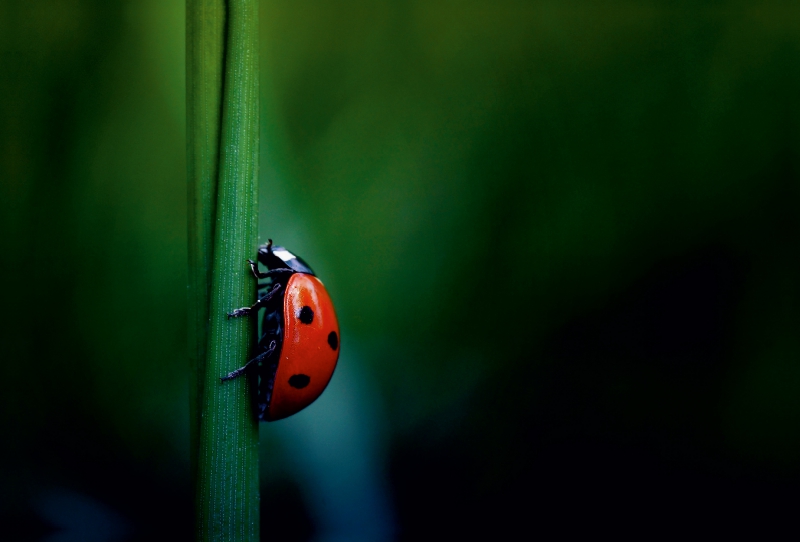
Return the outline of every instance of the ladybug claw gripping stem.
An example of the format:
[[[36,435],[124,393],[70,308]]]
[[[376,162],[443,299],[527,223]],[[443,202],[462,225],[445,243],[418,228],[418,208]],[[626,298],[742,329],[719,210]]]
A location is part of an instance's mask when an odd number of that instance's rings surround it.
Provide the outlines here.
[[[255,279],[264,278],[260,276],[261,274],[258,270],[257,264],[252,259],[248,259],[246,260],[250,266],[252,273],[252,274],[257,278]]]
[[[256,302],[253,306],[236,309],[230,313],[227,314],[228,319],[244,316],[249,316],[261,308],[266,306],[268,302],[272,299],[281,287],[281,283],[276,283],[267,295]]]
[[[289,268],[275,269],[264,272],[259,271],[257,263],[250,259],[245,260],[249,263],[252,274],[254,275],[256,279],[262,279],[276,275],[281,274],[293,274],[295,271]]]
[[[250,368],[259,364],[265,359],[271,356],[274,352],[276,348],[276,341],[272,340],[268,349],[246,363],[244,366],[229,373],[225,377],[220,377],[220,381],[223,382],[236,378],[247,372]]]
[[[234,318],[245,316],[249,316],[251,311],[251,307],[246,307],[242,308],[236,309],[230,313],[227,313],[227,319]]]

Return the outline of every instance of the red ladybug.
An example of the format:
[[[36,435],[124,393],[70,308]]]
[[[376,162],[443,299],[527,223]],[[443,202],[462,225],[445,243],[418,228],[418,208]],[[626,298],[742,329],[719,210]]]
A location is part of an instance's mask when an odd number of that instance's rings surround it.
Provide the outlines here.
[[[259,338],[256,348],[256,356],[241,368],[220,379],[225,381],[247,373],[251,375],[257,390],[256,412],[260,421],[274,421],[295,414],[316,400],[328,385],[338,361],[340,341],[338,322],[331,299],[324,285],[302,259],[280,246],[273,247],[270,239],[268,243],[258,249],[258,263],[267,268],[266,272],[259,271],[258,264],[248,259],[253,273],[258,280],[258,301],[252,306],[234,310],[227,317],[256,316],[261,313]]]

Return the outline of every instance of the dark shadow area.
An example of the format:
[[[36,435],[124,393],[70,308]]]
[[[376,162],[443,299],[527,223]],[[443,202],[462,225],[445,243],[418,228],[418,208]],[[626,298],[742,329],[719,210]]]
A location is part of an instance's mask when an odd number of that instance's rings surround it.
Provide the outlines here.
[[[800,488],[800,476],[776,470],[765,463],[743,461],[725,440],[723,414],[725,378],[738,361],[737,312],[748,280],[748,261],[721,246],[705,246],[660,263],[646,275],[596,309],[570,319],[547,340],[542,352],[543,362],[519,359],[513,372],[485,382],[472,413],[457,434],[424,448],[417,445],[427,437],[412,438],[396,449],[392,469],[404,540],[462,539],[475,540],[514,535],[524,539],[560,535],[626,534],[646,539],[655,535],[694,532],[734,535],[746,528],[783,529],[785,534],[798,532],[791,511],[793,496]],[[488,420],[479,413],[486,410],[497,419]],[[499,442],[484,442],[494,436]]]
[[[285,480],[261,488],[261,540],[267,542],[306,542],[313,539],[315,532],[313,519],[309,516],[309,511],[303,500],[303,496],[300,490],[292,480]]]

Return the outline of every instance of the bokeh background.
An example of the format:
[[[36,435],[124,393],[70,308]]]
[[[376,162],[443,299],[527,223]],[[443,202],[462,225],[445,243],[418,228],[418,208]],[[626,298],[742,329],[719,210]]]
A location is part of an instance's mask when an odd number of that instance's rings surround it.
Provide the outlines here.
[[[342,359],[329,389],[319,401],[293,418],[261,426],[262,538],[276,541],[536,538],[606,532],[646,539],[667,532],[738,532],[745,528],[798,530],[796,505],[800,481],[800,205],[800,7],[789,1],[419,1],[327,2],[264,0],[261,7],[262,146],[260,176],[260,235],[290,247],[314,266],[335,300],[342,327]],[[4,0],[0,6],[0,238],[2,392],[0,396],[0,540],[186,540],[191,538],[186,340],[185,4],[177,0]]]

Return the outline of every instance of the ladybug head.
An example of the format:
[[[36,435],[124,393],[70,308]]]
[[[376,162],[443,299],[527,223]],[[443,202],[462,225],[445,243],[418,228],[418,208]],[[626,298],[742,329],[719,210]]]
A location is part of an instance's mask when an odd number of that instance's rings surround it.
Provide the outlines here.
[[[273,246],[271,238],[267,244],[262,245],[258,251],[258,261],[269,269],[273,269],[288,268],[298,272],[315,275],[313,271],[304,260],[292,253],[282,246]]]

